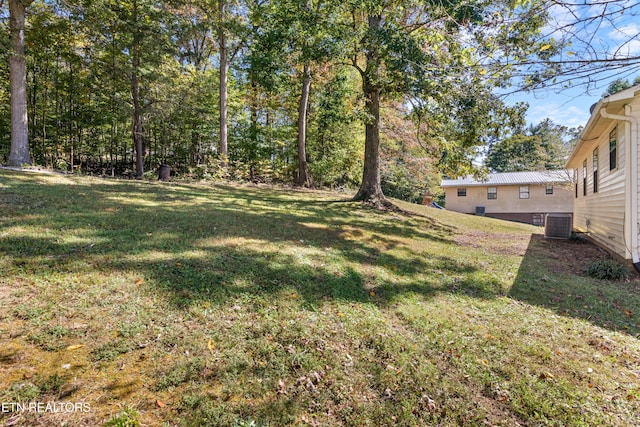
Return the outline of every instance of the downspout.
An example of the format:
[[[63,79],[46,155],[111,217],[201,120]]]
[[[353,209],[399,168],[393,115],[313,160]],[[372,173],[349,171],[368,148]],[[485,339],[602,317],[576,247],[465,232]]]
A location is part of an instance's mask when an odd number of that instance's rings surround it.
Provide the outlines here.
[[[628,145],[630,153],[630,177],[631,221],[631,249],[632,262],[636,271],[640,272],[640,257],[638,253],[638,175],[637,171],[638,167],[638,133],[639,123],[637,118],[630,115],[631,111],[630,106],[625,105],[625,116],[610,114],[606,111],[606,107],[600,110],[600,114],[604,117],[610,119],[629,122],[631,128],[629,141]]]

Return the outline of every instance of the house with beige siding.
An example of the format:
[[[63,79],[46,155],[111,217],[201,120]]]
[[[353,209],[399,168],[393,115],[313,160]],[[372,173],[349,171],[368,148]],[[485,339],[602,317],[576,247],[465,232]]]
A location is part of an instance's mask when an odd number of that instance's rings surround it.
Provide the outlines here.
[[[585,233],[595,241],[623,259],[631,261],[638,270],[640,266],[638,240],[639,228],[638,219],[639,199],[638,195],[639,183],[639,169],[638,138],[640,115],[640,84],[602,99],[592,107],[591,115],[566,165],[570,169],[577,175],[576,190],[574,196],[574,228]]]
[[[490,217],[544,226],[546,214],[571,214],[573,210],[573,200],[572,177],[570,171],[559,171],[492,173],[481,179],[476,179],[470,176],[458,179],[444,179],[440,185],[445,190],[446,206],[448,210],[470,214],[485,215]]]

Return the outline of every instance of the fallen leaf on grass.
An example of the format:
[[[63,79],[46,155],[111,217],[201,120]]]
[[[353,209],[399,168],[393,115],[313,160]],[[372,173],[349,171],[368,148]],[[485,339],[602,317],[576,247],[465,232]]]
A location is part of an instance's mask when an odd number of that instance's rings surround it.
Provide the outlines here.
[[[435,401],[428,396],[425,396],[427,401],[427,409],[432,412],[436,410],[436,406]]]
[[[624,314],[628,317],[630,317],[628,318],[632,317],[632,312],[629,310],[624,310]]]
[[[166,405],[163,401],[159,400],[156,400],[156,406],[158,406],[160,408],[164,407]]]
[[[283,380],[280,379],[279,381],[278,379],[276,391],[278,395],[287,395],[286,386]]]
[[[212,354],[214,351],[214,344],[212,339],[209,339],[207,345],[207,347]]]
[[[142,278],[138,278],[135,282],[134,284],[136,285],[140,285],[140,284],[144,283],[144,279]]]
[[[70,351],[76,350],[82,348],[86,346],[82,344],[78,344],[76,345],[72,345],[68,346],[65,350]]]
[[[5,425],[6,427],[17,426],[21,421],[21,417],[17,416],[13,417],[8,420],[7,421]]]

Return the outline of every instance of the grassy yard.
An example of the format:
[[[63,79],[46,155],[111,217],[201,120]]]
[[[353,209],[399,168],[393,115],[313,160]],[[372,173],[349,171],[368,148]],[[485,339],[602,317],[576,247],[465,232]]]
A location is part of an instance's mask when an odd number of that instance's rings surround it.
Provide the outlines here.
[[[340,194],[233,185],[195,185],[116,181],[0,171],[0,402],[81,402],[90,411],[58,412],[0,412],[0,425],[136,426],[249,425],[448,426],[640,426],[640,281],[607,282],[586,277],[585,266],[607,255],[589,243],[542,239],[540,228],[402,204],[416,215],[375,211]]]

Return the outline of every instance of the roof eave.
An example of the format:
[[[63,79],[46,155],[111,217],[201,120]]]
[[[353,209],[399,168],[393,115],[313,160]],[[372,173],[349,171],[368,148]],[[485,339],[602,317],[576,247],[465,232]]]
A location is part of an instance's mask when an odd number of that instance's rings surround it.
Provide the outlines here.
[[[577,143],[565,164],[565,169],[572,169],[571,165],[585,143],[592,139],[588,137],[593,130],[593,129],[600,120],[610,120],[603,117],[600,113],[601,109],[610,106],[618,107],[624,105],[628,100],[632,99],[640,94],[640,86],[635,86],[602,99],[597,103],[588,121],[583,130],[580,134],[578,143]]]

